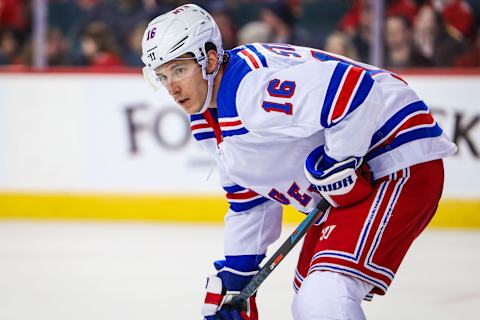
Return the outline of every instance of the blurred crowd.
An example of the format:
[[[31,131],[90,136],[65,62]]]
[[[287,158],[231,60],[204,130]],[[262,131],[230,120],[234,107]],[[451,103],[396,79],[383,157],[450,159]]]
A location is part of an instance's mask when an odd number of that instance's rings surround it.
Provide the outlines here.
[[[219,1],[137,0],[45,0],[48,10],[48,26],[44,50],[48,66],[84,66],[96,67],[119,66],[141,67],[141,39],[148,22],[154,17],[185,3],[195,2],[210,11],[221,29],[225,48],[230,49],[240,44],[252,42],[280,42],[319,48],[364,62],[368,62],[372,34],[370,28],[372,21],[372,9],[368,0],[281,0],[274,1],[260,0]],[[384,66],[388,68],[437,67],[480,67],[480,0],[385,0],[385,18],[383,22],[384,48]],[[32,14],[34,0],[0,0],[0,65],[15,65],[32,66],[33,49]]]

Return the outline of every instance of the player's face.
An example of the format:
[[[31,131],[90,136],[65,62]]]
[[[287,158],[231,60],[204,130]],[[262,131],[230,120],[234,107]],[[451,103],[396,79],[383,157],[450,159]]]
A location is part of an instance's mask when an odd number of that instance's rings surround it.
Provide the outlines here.
[[[205,101],[207,89],[207,82],[203,78],[200,65],[199,65],[194,58],[187,57],[183,57],[176,60],[171,61],[155,70],[156,74],[169,93],[174,99],[184,110],[188,114],[192,114],[200,111]]]

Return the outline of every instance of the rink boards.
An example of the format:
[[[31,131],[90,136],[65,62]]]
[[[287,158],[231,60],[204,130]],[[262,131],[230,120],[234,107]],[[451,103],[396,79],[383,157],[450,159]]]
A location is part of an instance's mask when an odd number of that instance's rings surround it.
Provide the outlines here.
[[[121,219],[196,222],[221,222],[227,208],[215,174],[211,175],[212,163],[208,157],[191,139],[188,120],[163,91],[152,93],[138,72],[100,73],[78,73],[69,71],[58,73],[26,73],[16,72],[0,73],[0,218],[95,219]],[[437,215],[431,225],[445,227],[469,227],[480,228],[480,154],[480,104],[480,74],[439,74],[407,74],[405,78],[431,108],[441,126],[458,143],[459,153],[445,161],[446,177],[444,196]],[[300,220],[302,216],[290,209],[286,209],[285,220],[291,222]]]
[[[18,193],[20,194],[0,194],[0,218],[9,219],[21,218],[38,219],[77,219],[123,220],[156,221],[175,222],[218,223],[223,221],[223,215],[226,211],[227,207],[226,201],[219,197],[204,196],[200,197],[182,196],[136,196],[82,195],[52,194],[47,195]],[[480,200],[454,200],[446,198],[442,200],[436,215],[430,225],[434,227],[473,228],[480,228],[480,219],[478,214],[480,210]],[[289,206],[284,206],[284,223],[299,223],[305,216]]]

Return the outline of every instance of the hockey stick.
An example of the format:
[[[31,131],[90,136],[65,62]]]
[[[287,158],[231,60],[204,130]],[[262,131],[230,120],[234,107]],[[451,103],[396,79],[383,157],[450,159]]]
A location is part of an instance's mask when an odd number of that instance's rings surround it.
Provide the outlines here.
[[[290,236],[272,256],[253,278],[249,282],[240,293],[239,295],[235,296],[231,303],[233,309],[241,310],[247,310],[247,300],[257,291],[259,287],[276,267],[278,266],[283,259],[306,233],[310,228],[326,211],[331,205],[323,198],[318,204],[316,208],[310,212],[304,220],[294,231]]]

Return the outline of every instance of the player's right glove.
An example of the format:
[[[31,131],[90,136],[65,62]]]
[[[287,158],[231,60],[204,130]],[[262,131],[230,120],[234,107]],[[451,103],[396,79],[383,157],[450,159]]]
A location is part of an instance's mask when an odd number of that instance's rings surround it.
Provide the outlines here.
[[[347,207],[361,201],[370,195],[372,188],[372,175],[367,164],[362,162],[363,158],[351,157],[341,161],[337,161],[326,154],[324,146],[320,146],[311,152],[307,158],[305,164],[305,174],[309,182],[313,184],[324,198],[334,207]]]
[[[217,275],[212,275],[207,278],[205,301],[202,310],[202,314],[205,320],[258,320],[258,313],[255,296],[249,297],[247,305],[247,310],[235,310],[230,304],[235,296],[238,295],[243,288],[259,270],[247,271],[241,271],[226,266],[227,260],[215,261],[215,267],[218,271]]]

